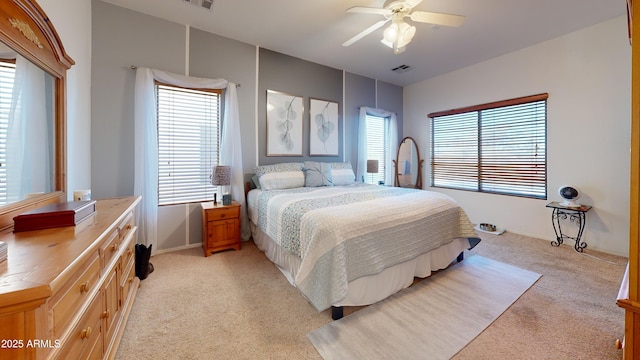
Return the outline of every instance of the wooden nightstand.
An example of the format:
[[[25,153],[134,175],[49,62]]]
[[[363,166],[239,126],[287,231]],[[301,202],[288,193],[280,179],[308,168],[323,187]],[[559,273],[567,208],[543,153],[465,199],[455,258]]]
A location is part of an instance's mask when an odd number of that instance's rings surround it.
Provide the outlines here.
[[[202,209],[202,214],[203,236],[202,242],[205,255],[206,256],[218,251],[229,249],[240,250],[241,246],[240,229],[240,204],[233,200],[230,205],[224,205],[220,202],[216,205],[211,202],[201,203]]]

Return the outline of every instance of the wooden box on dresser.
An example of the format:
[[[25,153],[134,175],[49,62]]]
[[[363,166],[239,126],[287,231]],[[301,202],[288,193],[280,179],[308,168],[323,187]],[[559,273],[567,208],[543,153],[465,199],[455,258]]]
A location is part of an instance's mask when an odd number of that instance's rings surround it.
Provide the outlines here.
[[[0,359],[105,359],[114,357],[119,343],[140,282],[135,275],[135,240],[137,230],[134,213],[141,197],[125,197],[97,201],[95,213],[75,226],[5,234],[0,239],[8,243],[8,259],[0,264]]]

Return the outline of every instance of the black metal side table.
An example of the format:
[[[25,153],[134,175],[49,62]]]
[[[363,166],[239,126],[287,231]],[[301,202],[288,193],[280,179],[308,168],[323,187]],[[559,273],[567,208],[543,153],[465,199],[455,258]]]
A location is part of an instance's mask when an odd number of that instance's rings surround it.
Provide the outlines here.
[[[579,242],[583,233],[586,221],[586,214],[593,206],[581,205],[577,207],[570,207],[564,206],[557,202],[551,202],[545,206],[553,209],[552,216],[552,222],[556,236],[556,241],[551,242],[551,246],[560,246],[564,241],[564,239],[570,239],[575,240],[575,251],[582,252],[588,245],[584,242]],[[568,220],[572,222],[577,223],[578,227],[577,235],[574,237],[564,234],[561,225],[561,220]]]

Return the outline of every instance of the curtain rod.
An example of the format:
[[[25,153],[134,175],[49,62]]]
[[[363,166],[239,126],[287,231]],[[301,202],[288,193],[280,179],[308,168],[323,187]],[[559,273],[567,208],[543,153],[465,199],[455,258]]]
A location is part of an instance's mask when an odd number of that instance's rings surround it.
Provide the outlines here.
[[[131,65],[130,68],[133,70],[135,70],[139,67],[135,65]],[[241,83],[235,83],[237,88],[241,87]]]

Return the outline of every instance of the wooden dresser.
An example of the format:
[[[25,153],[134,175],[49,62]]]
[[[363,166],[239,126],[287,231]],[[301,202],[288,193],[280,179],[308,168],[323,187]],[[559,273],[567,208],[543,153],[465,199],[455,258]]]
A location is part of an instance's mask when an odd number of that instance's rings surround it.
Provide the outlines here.
[[[134,211],[141,197],[125,197],[97,201],[95,213],[75,226],[5,234],[0,239],[8,243],[8,259],[0,264],[0,355],[0,359],[106,359],[114,357],[119,343],[140,282],[135,275],[135,241],[137,228],[134,221]]]

